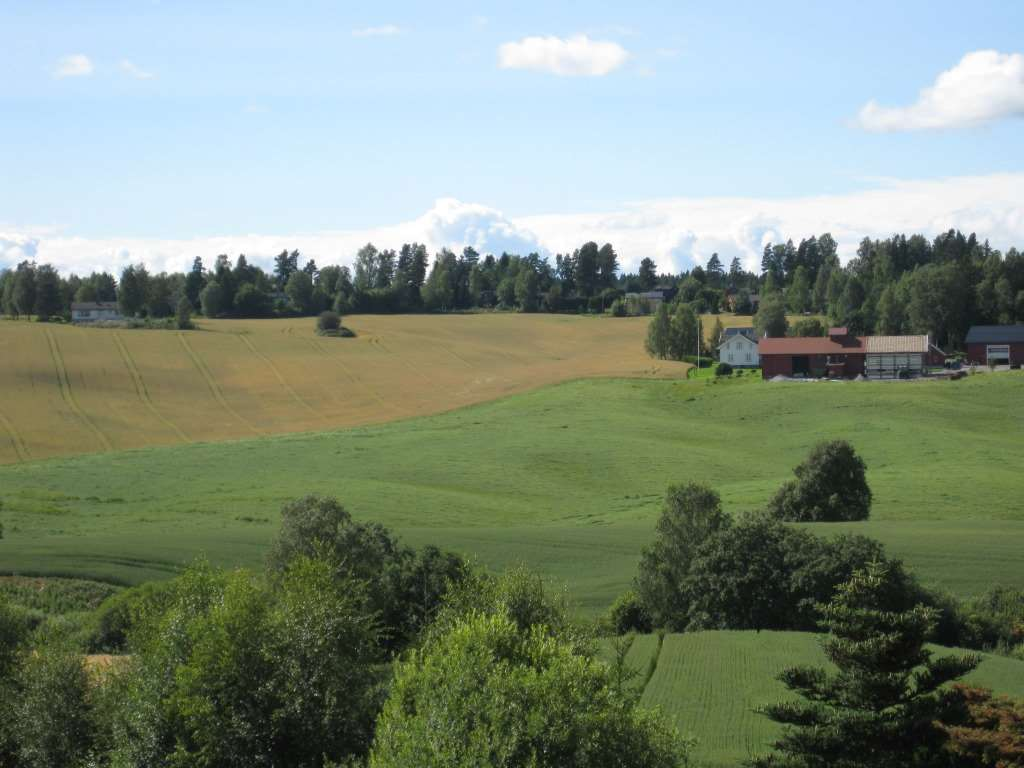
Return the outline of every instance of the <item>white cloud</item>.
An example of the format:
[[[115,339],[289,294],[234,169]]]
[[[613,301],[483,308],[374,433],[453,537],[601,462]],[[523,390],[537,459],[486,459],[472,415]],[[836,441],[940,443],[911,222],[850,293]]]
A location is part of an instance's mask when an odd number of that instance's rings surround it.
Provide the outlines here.
[[[380,247],[399,247],[403,242],[422,241],[434,252],[445,246],[457,251],[467,244],[484,253],[569,252],[587,240],[614,243],[625,270],[636,270],[642,257],[651,256],[663,271],[678,271],[706,261],[716,251],[727,265],[736,256],[750,269],[758,268],[764,244],[829,232],[838,240],[841,258],[850,259],[862,237],[883,238],[899,232],[934,235],[952,228],[976,232],[1000,249],[1024,246],[1024,172],[918,181],[881,180],[868,189],[844,194],[781,198],[668,198],[626,203],[604,212],[511,217],[484,205],[443,198],[423,215],[405,222],[379,228],[297,234],[256,234],[173,240],[137,238],[85,238],[62,235],[51,230],[17,230],[0,226],[0,269],[28,258],[81,274],[103,269],[117,272],[127,264],[142,261],[153,271],[186,270],[198,254],[209,266],[217,254],[246,254],[250,261],[269,269],[274,255],[284,248],[296,248],[320,264],[337,263],[350,264],[358,248],[370,240]]]
[[[93,64],[89,57],[83,54],[72,54],[63,57],[58,60],[53,72],[54,77],[59,78],[88,76],[93,74],[94,68]]]
[[[967,53],[954,67],[941,73],[934,84],[921,90],[916,102],[906,107],[885,107],[873,100],[864,105],[858,115],[858,123],[868,131],[883,132],[925,130],[978,125],[1007,117],[1024,117],[1024,53],[1006,54],[990,49]]]
[[[133,78],[144,80],[155,78],[154,74],[141,68],[130,60],[125,59],[120,61],[119,66],[121,72]]]
[[[401,33],[401,29],[397,25],[388,24],[386,25],[376,26],[354,29],[352,31],[352,36],[360,38],[394,36]]]
[[[553,36],[545,37],[536,36],[524,38],[518,41],[505,43],[498,48],[499,66],[504,69],[519,69],[548,72],[562,76],[603,76],[621,67],[629,57],[629,53],[616,42],[592,40],[586,35],[578,35],[565,39]]]

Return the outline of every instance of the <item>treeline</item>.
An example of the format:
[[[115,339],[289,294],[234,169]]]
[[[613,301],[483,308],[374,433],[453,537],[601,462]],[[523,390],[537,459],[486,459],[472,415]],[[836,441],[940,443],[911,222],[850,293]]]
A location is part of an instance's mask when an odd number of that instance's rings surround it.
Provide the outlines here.
[[[12,317],[34,315],[43,320],[69,316],[72,302],[116,301],[125,317],[167,318],[174,314],[184,298],[193,310],[212,318],[225,316],[255,318],[288,315],[316,315],[328,309],[340,314],[467,310],[477,308],[498,308],[525,311],[606,311],[621,295],[618,257],[612,245],[589,242],[570,254],[556,254],[554,264],[534,252],[525,256],[506,253],[482,256],[469,246],[458,255],[446,248],[436,253],[431,264],[426,246],[417,243],[405,244],[398,250],[379,250],[371,243],[358,250],[353,267],[333,265],[319,267],[313,259],[300,264],[300,252],[284,250],[276,256],[271,274],[240,256],[233,262],[225,255],[219,255],[209,270],[197,256],[189,272],[151,274],[142,264],[125,267],[118,279],[108,273],[63,277],[51,266],[24,262],[0,274],[0,310]]]
[[[761,306],[767,314],[761,326],[778,330],[780,314],[809,312],[826,315],[831,324],[849,328],[852,333],[887,335],[931,333],[939,345],[951,349],[961,348],[970,325],[1024,323],[1024,254],[1012,247],[1004,254],[973,234],[966,236],[958,230],[950,230],[931,240],[919,235],[898,234],[883,240],[862,239],[855,257],[841,268],[835,254],[835,242],[828,234],[803,240],[796,246],[791,242],[766,245],[762,258],[760,283]]]

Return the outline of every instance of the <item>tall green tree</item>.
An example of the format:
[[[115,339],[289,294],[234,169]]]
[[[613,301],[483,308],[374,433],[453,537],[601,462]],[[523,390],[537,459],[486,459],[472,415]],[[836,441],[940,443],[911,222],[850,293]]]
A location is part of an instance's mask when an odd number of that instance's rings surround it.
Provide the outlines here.
[[[527,265],[520,269],[520,271],[516,279],[515,290],[516,299],[522,312],[535,312],[538,305],[538,277],[533,268]]]
[[[599,249],[596,243],[591,241],[584,244],[574,255],[574,280],[576,288],[580,295],[588,297],[594,294],[598,286],[600,265],[599,260]]]
[[[885,603],[889,585],[889,571],[881,563],[872,563],[839,589],[837,596],[821,610],[828,633],[821,642],[825,655],[838,671],[806,666],[789,668],[779,678],[800,700],[783,702],[762,709],[769,718],[788,727],[775,743],[776,756],[756,761],[754,765],[784,768],[929,768],[949,764],[943,747],[948,737],[938,723],[947,706],[949,694],[942,688],[978,666],[976,656],[936,656],[924,646],[936,624],[937,611],[921,605],[905,611],[887,610]]]
[[[224,310],[223,292],[218,281],[211,280],[206,283],[200,294],[201,305],[203,314],[208,318],[217,318]]]
[[[699,350],[703,353],[705,345],[699,327],[698,316],[690,304],[683,302],[676,302],[671,318],[669,344],[669,355],[672,359],[681,360],[686,356],[697,355]]]
[[[670,355],[671,322],[668,304],[664,302],[660,302],[648,325],[647,335],[645,341],[645,349],[650,355],[659,359],[667,359]]]
[[[617,273],[619,268],[618,257],[614,247],[609,243],[605,243],[600,249],[597,256],[598,274],[598,284],[605,288],[614,287],[617,277]]]
[[[22,262],[17,266],[14,276],[12,288],[12,307],[14,316],[31,315],[35,307],[36,290],[35,265],[29,262]]]
[[[638,275],[641,287],[647,291],[653,289],[657,283],[657,267],[654,261],[648,257],[644,257],[640,263]]]
[[[313,298],[314,288],[313,281],[310,275],[303,271],[299,270],[292,273],[285,287],[285,291],[295,312],[305,315],[313,314],[315,310]]]
[[[149,294],[149,274],[143,264],[129,265],[122,271],[118,289],[118,302],[121,313],[127,317],[134,317],[140,314],[145,308]]]
[[[192,305],[194,310],[200,309],[200,293],[205,285],[206,279],[202,260],[199,256],[195,257],[190,272],[186,275],[184,291],[185,295]]]
[[[807,269],[801,265],[796,270],[794,274],[790,285],[786,293],[788,307],[793,313],[800,314],[808,310],[811,304],[811,289]]]
[[[298,268],[298,260],[299,254],[296,249],[290,253],[285,249],[275,257],[275,262],[274,273],[277,281],[278,289],[283,290],[290,277]]]
[[[776,294],[772,294],[761,299],[758,310],[754,317],[754,326],[758,337],[780,337],[785,336],[788,328],[788,323],[785,312],[785,307],[781,298]]]
[[[36,285],[35,298],[35,313],[40,320],[47,320],[53,316],[59,315],[63,308],[63,300],[60,277],[52,266],[47,263],[37,268],[35,280]]]
[[[723,512],[718,494],[706,485],[695,482],[670,486],[667,490],[656,526],[654,542],[642,551],[636,584],[637,593],[657,626],[681,631],[687,627],[689,603],[685,583],[696,548],[708,537],[730,525],[730,518]]]

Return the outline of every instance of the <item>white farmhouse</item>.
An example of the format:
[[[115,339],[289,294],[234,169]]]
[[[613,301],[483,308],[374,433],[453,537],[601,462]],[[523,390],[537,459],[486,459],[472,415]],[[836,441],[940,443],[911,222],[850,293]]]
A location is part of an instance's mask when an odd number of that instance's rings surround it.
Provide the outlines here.
[[[758,346],[753,329],[741,328],[730,328],[725,330],[721,342],[718,347],[719,361],[735,367],[759,367]]]

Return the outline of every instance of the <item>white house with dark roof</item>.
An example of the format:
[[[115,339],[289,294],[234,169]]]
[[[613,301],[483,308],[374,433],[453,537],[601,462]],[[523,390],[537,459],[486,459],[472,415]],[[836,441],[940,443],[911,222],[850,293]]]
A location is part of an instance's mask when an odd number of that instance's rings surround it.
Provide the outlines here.
[[[755,368],[759,366],[758,344],[752,332],[748,333],[741,332],[748,329],[725,329],[722,342],[718,346],[719,361],[735,367],[750,367]]]

